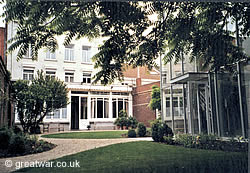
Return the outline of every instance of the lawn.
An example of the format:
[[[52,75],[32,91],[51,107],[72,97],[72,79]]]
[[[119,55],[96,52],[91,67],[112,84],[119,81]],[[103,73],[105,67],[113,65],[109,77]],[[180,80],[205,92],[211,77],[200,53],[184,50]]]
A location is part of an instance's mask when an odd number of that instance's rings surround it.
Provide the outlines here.
[[[98,131],[93,132],[80,132],[62,133],[54,134],[42,135],[42,137],[49,138],[64,138],[81,139],[107,139],[118,138],[122,138],[122,134],[126,134],[128,132],[126,131]]]
[[[173,146],[160,143],[142,141],[132,142],[128,143],[116,144],[83,152],[67,156],[54,160],[55,163],[59,161],[68,163],[77,160],[80,164],[80,168],[60,168],[56,167],[50,168],[27,168],[16,171],[19,172],[40,173],[57,172],[68,173],[72,172],[76,173],[111,172],[117,173],[134,172],[148,173],[157,172],[164,172],[177,173],[181,172],[186,173],[199,173],[204,172],[208,173],[212,172],[221,173],[228,172],[237,173],[247,173],[247,153],[227,152],[185,148],[178,146]]]

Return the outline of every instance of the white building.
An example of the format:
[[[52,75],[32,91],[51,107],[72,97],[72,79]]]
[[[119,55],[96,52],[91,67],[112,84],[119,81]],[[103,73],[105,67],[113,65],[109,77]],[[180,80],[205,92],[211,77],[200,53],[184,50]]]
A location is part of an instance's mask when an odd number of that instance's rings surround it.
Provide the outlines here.
[[[52,112],[53,116],[49,115],[44,119],[44,122],[51,123],[51,128],[54,124],[55,128],[59,126],[58,124],[63,125],[64,130],[77,129],[86,129],[90,123],[92,129],[114,129],[113,121],[118,117],[118,112],[123,109],[127,111],[128,115],[132,117],[132,97],[131,93],[133,84],[135,84],[135,79],[127,79],[122,83],[118,82],[114,82],[114,84],[108,86],[104,86],[100,84],[95,85],[91,84],[91,78],[97,71],[94,67],[91,57],[98,52],[98,45],[103,42],[101,39],[97,39],[90,42],[85,38],[78,40],[73,40],[69,46],[63,46],[64,36],[57,37],[58,44],[58,48],[54,54],[45,49],[40,50],[38,54],[38,60],[34,62],[31,58],[31,52],[30,50],[26,57],[19,61],[16,60],[17,54],[17,50],[9,54],[7,60],[7,69],[11,72],[13,82],[19,79],[32,80],[36,74],[37,70],[43,70],[47,75],[54,76],[67,83],[67,86],[69,91],[68,96],[70,103],[66,108]],[[15,23],[8,23],[8,39],[12,38],[15,33],[16,27]]]

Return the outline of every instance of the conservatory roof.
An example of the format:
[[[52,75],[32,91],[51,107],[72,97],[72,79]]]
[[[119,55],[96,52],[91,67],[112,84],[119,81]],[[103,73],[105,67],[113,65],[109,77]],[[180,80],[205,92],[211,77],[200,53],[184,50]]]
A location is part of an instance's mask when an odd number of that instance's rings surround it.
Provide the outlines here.
[[[207,81],[208,79],[208,73],[204,72],[189,72],[187,73],[186,73],[177,77],[174,78],[170,80],[170,83],[173,84],[185,84],[190,81]]]

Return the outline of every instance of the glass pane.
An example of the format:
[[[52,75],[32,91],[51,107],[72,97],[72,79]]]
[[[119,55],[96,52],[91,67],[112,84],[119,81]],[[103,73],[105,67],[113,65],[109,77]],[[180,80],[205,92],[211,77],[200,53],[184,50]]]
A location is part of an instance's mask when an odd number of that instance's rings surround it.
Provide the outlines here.
[[[53,118],[55,119],[59,119],[60,117],[60,110],[56,110],[55,109]]]
[[[71,76],[70,78],[70,82],[74,82],[74,77]]]
[[[91,100],[91,118],[95,118],[96,116],[96,100],[97,99],[93,98]]]
[[[91,83],[91,78],[87,78],[87,83]]]
[[[87,119],[87,98],[86,97],[82,97],[81,100],[81,119]]]
[[[105,98],[104,101],[104,118],[108,118],[109,112],[109,104],[108,99]]]
[[[67,108],[62,108],[62,118],[65,118],[66,120],[67,116]]]
[[[117,118],[116,115],[117,111],[116,110],[117,103],[116,105],[116,99],[114,99],[112,100],[113,114],[113,118]]]
[[[120,111],[123,110],[123,100],[122,102],[119,98],[118,103],[118,115]]]
[[[98,98],[97,103],[97,118],[103,118],[103,100],[101,99],[99,100]]]

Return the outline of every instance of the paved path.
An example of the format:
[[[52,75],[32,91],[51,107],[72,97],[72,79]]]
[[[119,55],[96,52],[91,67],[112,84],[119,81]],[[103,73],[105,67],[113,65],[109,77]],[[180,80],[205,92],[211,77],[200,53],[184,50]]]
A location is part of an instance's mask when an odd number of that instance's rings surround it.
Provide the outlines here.
[[[66,139],[46,138],[42,138],[45,140],[49,142],[53,143],[57,145],[58,146],[51,150],[46,152],[29,155],[16,157],[8,158],[4,158],[0,159],[0,172],[3,173],[8,173],[16,170],[16,165],[19,166],[21,162],[42,162],[50,160],[55,159],[68,155],[74,154],[79,152],[88,150],[113,144],[129,142],[135,141],[142,140],[152,141],[152,138],[128,138],[106,139]],[[9,167],[5,166],[6,162],[10,163],[11,162],[13,166]]]

